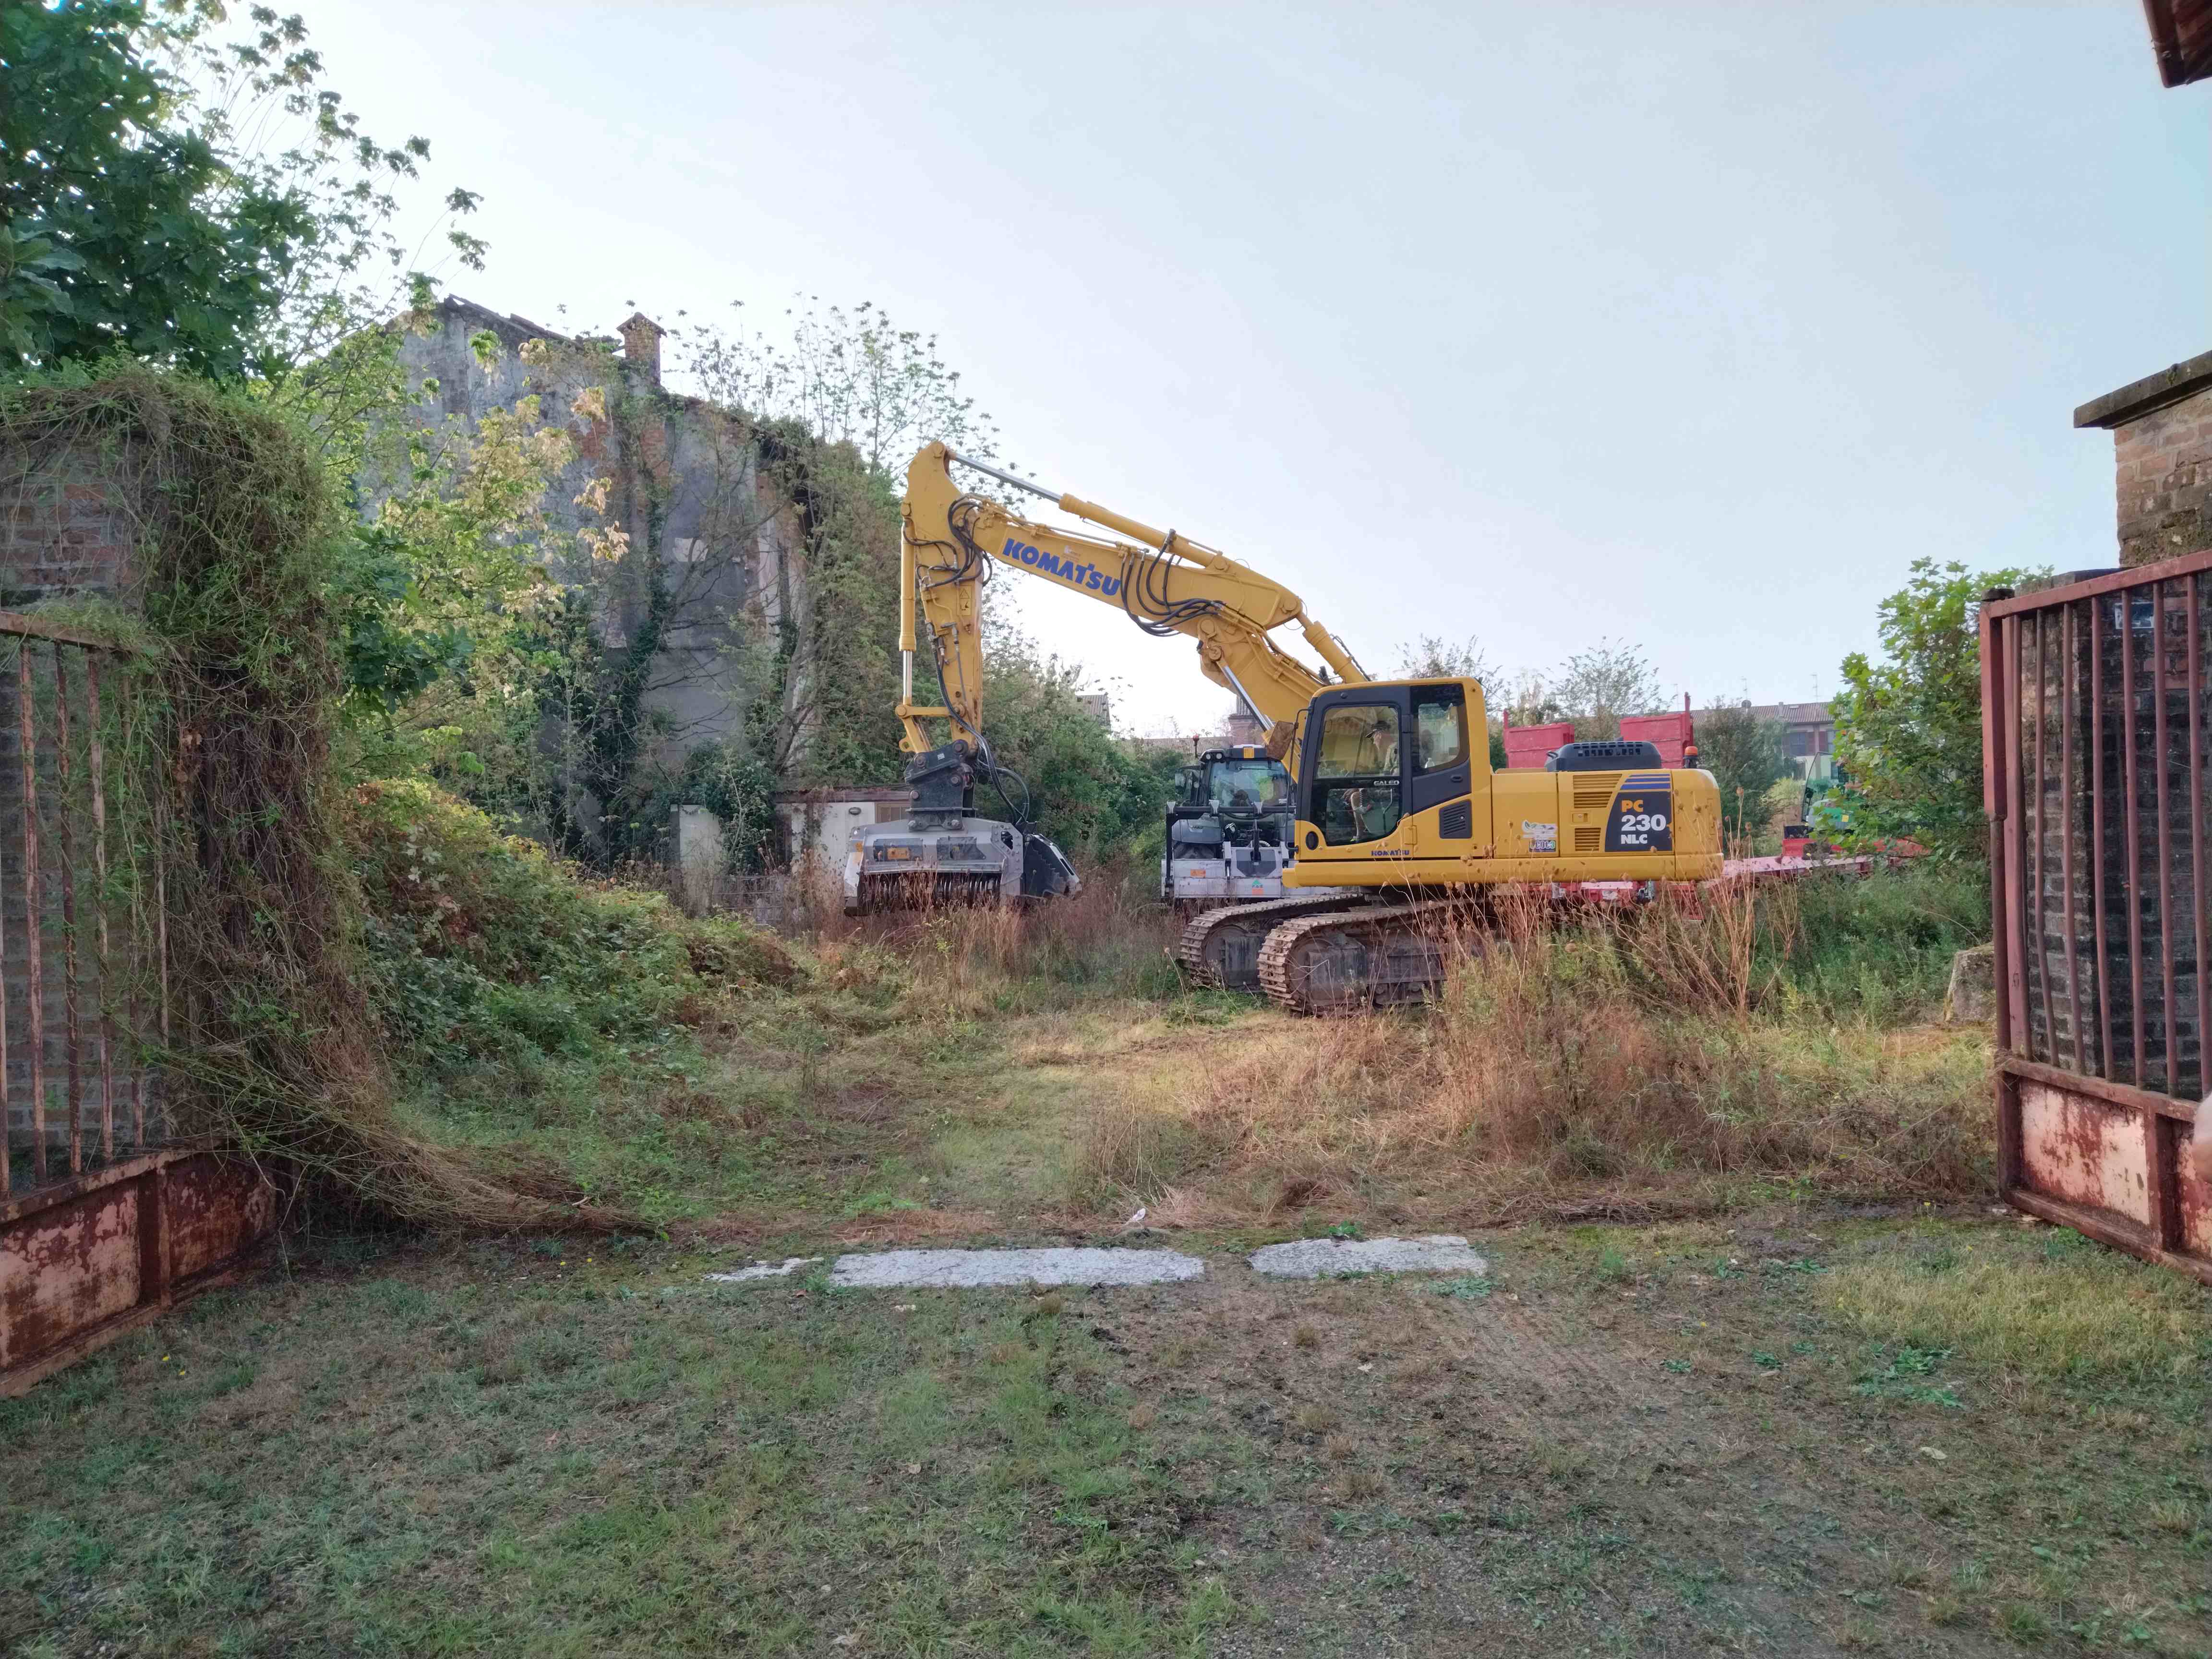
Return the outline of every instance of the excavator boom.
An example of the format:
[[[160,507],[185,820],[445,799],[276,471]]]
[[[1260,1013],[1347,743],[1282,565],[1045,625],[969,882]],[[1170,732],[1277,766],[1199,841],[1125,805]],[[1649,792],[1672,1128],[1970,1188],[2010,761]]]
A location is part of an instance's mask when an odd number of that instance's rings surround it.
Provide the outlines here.
[[[1279,762],[1294,749],[1297,714],[1329,683],[1364,681],[1364,671],[1336,638],[1309,616],[1297,593],[1214,549],[966,457],[936,441],[924,446],[909,466],[902,515],[899,623],[902,680],[896,713],[916,801],[906,821],[869,826],[855,834],[844,876],[848,908],[858,911],[949,901],[992,902],[1073,891],[1079,884],[1072,866],[1051,842],[1026,829],[1026,788],[994,755],[984,724],[981,587],[994,564],[1011,565],[1118,610],[1147,633],[1194,639],[1203,673],[1238,696],[1269,728],[1268,755]],[[1029,520],[962,487],[951,471],[955,462],[988,474],[1109,533],[1103,536]],[[1268,636],[1285,624],[1296,624],[1326,666],[1317,672]],[[992,783],[1017,822],[975,817],[975,782]],[[917,653],[941,688],[943,702],[924,704],[915,698]],[[1268,880],[1279,884],[1289,854],[1279,837],[1265,856]],[[951,734],[939,741],[924,722],[945,720]],[[1256,834],[1246,863],[1262,857]]]
[[[1195,641],[1202,673],[1240,698],[1270,729],[1270,752],[1287,755],[1297,715],[1329,680],[1357,683],[1368,676],[1346,647],[1307,612],[1298,594],[1238,561],[1171,530],[1163,531],[1078,496],[1052,490],[933,443],[925,446],[909,466],[903,514],[902,635],[903,747],[913,755],[933,747],[921,720],[943,718],[971,740],[981,740],[981,650],[979,594],[986,560],[1015,567],[1097,602],[1115,606],[1139,627],[1158,635],[1182,635]],[[961,487],[951,472],[956,462],[1048,501],[1062,512],[1115,533],[1101,538],[1027,520]],[[926,706],[913,700],[916,652],[935,665],[946,702]],[[1269,636],[1292,623],[1327,667],[1320,674]]]

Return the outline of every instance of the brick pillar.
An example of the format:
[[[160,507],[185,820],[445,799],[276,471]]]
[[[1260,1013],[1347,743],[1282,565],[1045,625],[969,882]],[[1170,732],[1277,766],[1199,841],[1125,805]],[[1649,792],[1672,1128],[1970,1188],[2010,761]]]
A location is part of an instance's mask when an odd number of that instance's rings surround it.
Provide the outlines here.
[[[2075,426],[2112,430],[2115,450],[2117,526],[2120,563],[2131,567],[2212,548],[2212,352],[2160,372],[2083,405],[2075,412]]]
[[[665,331],[641,313],[634,314],[619,326],[625,361],[634,366],[647,386],[657,388],[660,386],[660,343]]]

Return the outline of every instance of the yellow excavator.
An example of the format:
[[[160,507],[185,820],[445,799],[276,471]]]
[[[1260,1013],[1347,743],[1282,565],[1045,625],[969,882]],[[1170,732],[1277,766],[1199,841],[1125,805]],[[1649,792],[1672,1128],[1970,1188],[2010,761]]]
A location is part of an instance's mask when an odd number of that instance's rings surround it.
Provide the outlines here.
[[[847,908],[857,912],[962,902],[996,902],[1071,893],[1079,880],[1059,848],[1027,829],[1027,786],[994,754],[982,720],[981,586],[995,565],[1010,565],[1118,610],[1148,634],[1193,639],[1202,673],[1240,698],[1271,731],[1265,753],[1239,757],[1270,769],[1292,742],[1296,719],[1331,675],[1364,680],[1364,672],[1339,640],[1309,617],[1297,594],[1227,556],[1173,531],[1162,531],[930,443],[910,463],[902,517],[900,625],[902,745],[916,799],[906,820],[863,828],[852,842],[844,877]],[[960,486],[951,472],[956,464],[1045,498],[1063,512],[1115,533],[1100,537],[1032,521]],[[1285,623],[1295,623],[1327,666],[1317,671],[1268,637]],[[917,654],[943,688],[944,702],[927,705],[914,699]],[[1006,820],[977,814],[979,784],[1000,796]],[[1249,963],[1220,964],[1228,978],[1257,985]],[[1269,848],[1268,872],[1279,886],[1287,847]],[[939,742],[924,722],[942,720],[951,732]]]
[[[1714,878],[1722,870],[1719,790],[1709,772],[1665,769],[1648,742],[1568,743],[1540,770],[1492,770],[1482,685],[1469,678],[1374,681],[1288,590],[1212,549],[963,458],[933,442],[909,466],[902,550],[902,723],[916,801],[909,820],[857,833],[845,878],[848,905],[867,909],[905,893],[1037,896],[1073,890],[1074,871],[1044,838],[973,814],[974,785],[981,779],[1012,799],[981,726],[980,585],[992,562],[1012,562],[1121,609],[1146,631],[1195,637],[1203,671],[1272,723],[1268,748],[1292,774],[1295,863],[1283,877],[1287,897],[1209,910],[1187,924],[1177,953],[1183,968],[1205,982],[1253,985],[1294,1012],[1326,1013],[1423,1000],[1442,987],[1457,933],[1480,925],[1499,884],[1620,881],[1656,884]],[[1130,540],[1107,540],[1030,523],[954,483],[953,463],[971,466]],[[1292,621],[1340,680],[1328,684],[1267,636]],[[912,668],[925,631],[946,702],[930,707],[914,702]],[[954,737],[933,746],[922,720],[949,720]]]

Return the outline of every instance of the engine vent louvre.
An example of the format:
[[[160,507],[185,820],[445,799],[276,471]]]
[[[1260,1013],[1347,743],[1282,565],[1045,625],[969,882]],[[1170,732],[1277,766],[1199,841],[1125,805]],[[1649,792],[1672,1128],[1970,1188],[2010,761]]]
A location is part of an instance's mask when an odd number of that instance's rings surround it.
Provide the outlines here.
[[[1440,812],[1438,819],[1438,833],[1441,838],[1449,840],[1468,840],[1472,838],[1472,803],[1464,800],[1449,804]]]
[[[1615,773],[1587,773],[1573,775],[1572,806],[1576,811],[1602,811],[1608,805],[1625,774]]]
[[[1578,826],[1573,830],[1573,852],[1578,854],[1595,854],[1602,852],[1603,831],[1601,827]]]

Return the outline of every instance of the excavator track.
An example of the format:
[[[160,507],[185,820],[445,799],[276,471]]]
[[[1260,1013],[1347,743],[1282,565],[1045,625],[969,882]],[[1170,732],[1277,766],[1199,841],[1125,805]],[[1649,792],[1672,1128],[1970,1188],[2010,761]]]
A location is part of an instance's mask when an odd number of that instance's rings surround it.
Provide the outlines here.
[[[1465,900],[1440,899],[1352,908],[1285,920],[1269,931],[1257,957],[1261,988],[1273,1003],[1292,1012],[1308,1016],[1352,1013],[1376,1007],[1426,1000],[1443,988],[1451,961],[1466,949],[1459,936],[1476,915]]]
[[[1218,988],[1254,992],[1261,990],[1258,954],[1271,929],[1291,919],[1312,916],[1360,904],[1363,896],[1357,890],[1322,889],[1279,899],[1219,907],[1195,915],[1184,926],[1176,952],[1176,962],[1195,983]]]

